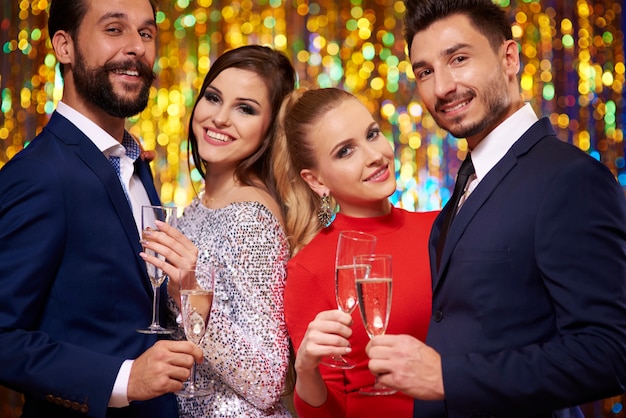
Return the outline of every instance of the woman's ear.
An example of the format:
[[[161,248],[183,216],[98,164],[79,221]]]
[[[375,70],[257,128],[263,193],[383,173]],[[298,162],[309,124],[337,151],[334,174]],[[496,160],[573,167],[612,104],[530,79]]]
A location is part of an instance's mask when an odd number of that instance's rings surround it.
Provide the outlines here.
[[[316,173],[312,170],[308,169],[302,169],[300,173],[301,177],[308,185],[313,191],[321,197],[325,194],[328,195],[330,191],[325,185],[322,178]]]

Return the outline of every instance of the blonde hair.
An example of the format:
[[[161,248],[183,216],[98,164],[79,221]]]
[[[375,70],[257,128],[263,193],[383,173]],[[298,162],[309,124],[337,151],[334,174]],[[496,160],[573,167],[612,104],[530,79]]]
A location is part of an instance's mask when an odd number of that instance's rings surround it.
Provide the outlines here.
[[[300,176],[301,169],[316,169],[318,164],[315,158],[315,148],[309,134],[313,132],[322,117],[348,99],[357,99],[351,93],[335,88],[312,89],[302,88],[291,93],[285,98],[278,116],[278,134],[272,152],[273,169],[276,181],[277,190],[282,207],[286,231],[289,238],[292,257],[322,229],[316,217],[321,204],[321,199]],[[336,203],[331,195],[331,207],[335,207]]]

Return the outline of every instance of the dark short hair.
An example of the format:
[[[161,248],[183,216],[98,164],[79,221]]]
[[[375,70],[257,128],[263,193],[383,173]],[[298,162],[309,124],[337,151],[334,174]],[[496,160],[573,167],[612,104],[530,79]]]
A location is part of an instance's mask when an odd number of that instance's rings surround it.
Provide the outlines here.
[[[206,89],[221,72],[229,68],[235,68],[251,71],[263,79],[267,87],[271,109],[271,124],[266,133],[261,146],[257,151],[240,163],[235,172],[236,179],[245,184],[254,185],[249,179],[250,174],[256,175],[268,188],[273,195],[275,194],[269,158],[272,144],[277,128],[277,118],[283,99],[295,88],[296,76],[295,70],[289,58],[283,53],[266,46],[256,45],[248,45],[229,50],[219,56],[211,66],[203,82],[191,113],[188,132],[190,153],[195,166],[203,178],[206,173],[205,164],[198,152],[198,141],[193,132],[193,115],[198,104],[203,98]]]
[[[76,34],[89,8],[89,4],[88,0],[51,0],[48,19],[48,30],[49,38],[52,39],[55,33],[61,30],[67,32],[72,38],[76,40]],[[157,8],[155,0],[149,0],[155,17]],[[61,75],[63,73],[63,65],[60,64]]]
[[[54,34],[61,30],[65,31],[74,37],[83,19],[87,12],[89,5],[86,0],[52,0],[49,8],[48,31],[50,38],[53,38]]]
[[[404,34],[410,55],[412,41],[416,34],[424,30],[437,21],[456,14],[465,15],[488,40],[493,49],[497,50],[505,40],[513,39],[510,23],[504,9],[495,4],[490,0],[405,0],[406,10],[404,20]]]

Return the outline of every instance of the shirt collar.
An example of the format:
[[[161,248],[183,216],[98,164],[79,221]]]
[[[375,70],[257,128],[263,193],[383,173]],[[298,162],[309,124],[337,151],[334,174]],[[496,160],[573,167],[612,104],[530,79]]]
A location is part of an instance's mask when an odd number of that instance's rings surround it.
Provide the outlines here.
[[[529,102],[504,121],[492,131],[471,151],[472,161],[475,168],[477,180],[480,180],[497,164],[513,145],[538,119],[538,118]]]
[[[57,105],[56,111],[67,119],[86,135],[107,158],[110,156],[116,156],[120,157],[126,154],[134,161],[139,155],[140,151],[139,147],[130,134],[125,130],[122,144],[99,126],[88,118],[67,104],[60,100]]]

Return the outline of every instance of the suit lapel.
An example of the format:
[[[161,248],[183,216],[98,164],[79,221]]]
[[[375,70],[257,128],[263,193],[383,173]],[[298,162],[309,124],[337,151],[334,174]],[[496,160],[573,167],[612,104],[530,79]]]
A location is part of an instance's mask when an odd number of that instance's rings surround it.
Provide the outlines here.
[[[140,239],[134,217],[114,168],[104,155],[86,135],[66,119],[54,112],[47,126],[62,142],[74,146],[74,151],[78,156],[100,180],[110,198],[113,207],[117,214],[125,232],[127,238],[133,250],[135,260],[144,274],[144,283],[148,292],[152,294],[152,288],[145,267],[145,263],[138,254],[142,251]],[[156,196],[156,191],[152,183],[151,188],[146,187],[147,191],[151,189]],[[148,192],[151,201],[153,197]]]
[[[547,135],[554,135],[554,131],[547,118],[543,118],[534,124],[511,148],[505,155],[485,176],[471,194],[457,214],[448,232],[442,254],[440,268],[438,272],[434,263],[434,257],[430,257],[432,271],[437,273],[433,274],[433,292],[441,285],[450,261],[453,251],[466,228],[478,211],[484,204],[500,183],[515,166],[519,158],[529,151],[534,145]],[[429,246],[432,255],[438,239],[444,211],[442,211],[434,224]],[[451,209],[446,206],[446,210]]]
[[[437,280],[433,285],[433,291],[437,286],[442,280],[447,269],[454,249],[463,233],[469,223],[506,175],[516,164],[517,158],[507,154],[485,177],[474,190],[456,215],[448,233],[441,257],[441,265],[437,275]]]
[[[139,177],[148,195],[150,201],[152,205],[161,205],[161,202],[155,187],[151,170],[148,163],[141,159],[141,157],[135,161],[135,172]]]

